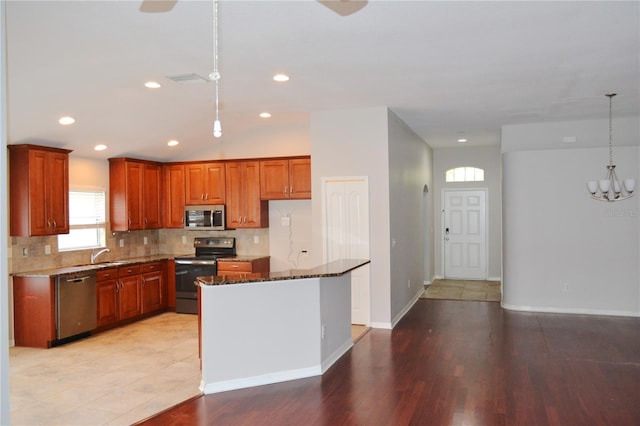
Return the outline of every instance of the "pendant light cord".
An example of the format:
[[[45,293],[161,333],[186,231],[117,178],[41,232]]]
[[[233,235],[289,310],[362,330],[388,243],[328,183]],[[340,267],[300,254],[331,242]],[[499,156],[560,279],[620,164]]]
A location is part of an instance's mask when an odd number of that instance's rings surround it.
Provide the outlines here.
[[[611,93],[606,95],[609,99],[610,103],[609,114],[609,155],[610,159],[609,166],[613,166],[613,146],[612,141],[613,137],[612,120],[612,98],[617,95],[615,93]]]

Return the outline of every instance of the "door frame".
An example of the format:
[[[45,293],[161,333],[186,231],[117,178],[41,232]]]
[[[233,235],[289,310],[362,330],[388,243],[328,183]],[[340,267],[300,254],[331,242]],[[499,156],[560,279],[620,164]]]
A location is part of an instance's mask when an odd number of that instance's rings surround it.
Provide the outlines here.
[[[475,191],[484,192],[485,199],[484,214],[484,222],[485,237],[484,235],[485,267],[484,280],[488,279],[489,269],[489,236],[490,232],[489,225],[489,191],[487,187],[480,187],[472,188],[443,188],[441,191],[441,220],[439,232],[440,233],[441,249],[441,267],[443,279],[447,279],[446,272],[446,261],[445,257],[446,253],[445,248],[444,230],[445,226],[445,193],[467,191]]]

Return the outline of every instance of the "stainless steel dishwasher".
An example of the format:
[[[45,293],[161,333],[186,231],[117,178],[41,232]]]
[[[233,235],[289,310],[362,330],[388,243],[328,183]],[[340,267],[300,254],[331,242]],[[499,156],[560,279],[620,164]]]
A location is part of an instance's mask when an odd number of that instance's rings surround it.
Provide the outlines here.
[[[82,337],[88,335],[90,331],[96,328],[97,320],[96,276],[95,270],[61,277],[58,277],[56,281],[56,337],[58,341],[65,339],[69,340],[76,337]]]

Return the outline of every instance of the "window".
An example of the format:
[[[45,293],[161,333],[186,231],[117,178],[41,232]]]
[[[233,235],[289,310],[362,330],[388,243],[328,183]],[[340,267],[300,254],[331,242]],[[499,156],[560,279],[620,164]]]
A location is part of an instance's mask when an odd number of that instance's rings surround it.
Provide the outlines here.
[[[58,236],[58,251],[65,251],[103,247],[106,245],[106,236],[105,191],[101,190],[71,190],[69,193],[69,214],[70,230],[69,234],[63,234]]]
[[[471,167],[459,167],[447,170],[445,175],[446,179],[446,182],[479,182],[484,181],[484,170],[482,169]]]

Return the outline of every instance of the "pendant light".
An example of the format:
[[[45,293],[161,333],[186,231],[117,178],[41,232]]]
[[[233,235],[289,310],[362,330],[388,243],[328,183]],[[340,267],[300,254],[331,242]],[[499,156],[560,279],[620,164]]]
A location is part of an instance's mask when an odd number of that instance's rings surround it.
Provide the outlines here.
[[[606,167],[607,173],[605,178],[598,181],[591,181],[587,182],[587,187],[593,199],[610,202],[623,200],[631,197],[635,188],[636,180],[631,178],[624,179],[621,184],[615,172],[615,165],[613,162],[613,148],[612,137],[613,133],[612,124],[612,98],[616,96],[616,93],[605,94],[609,99],[609,163]]]

